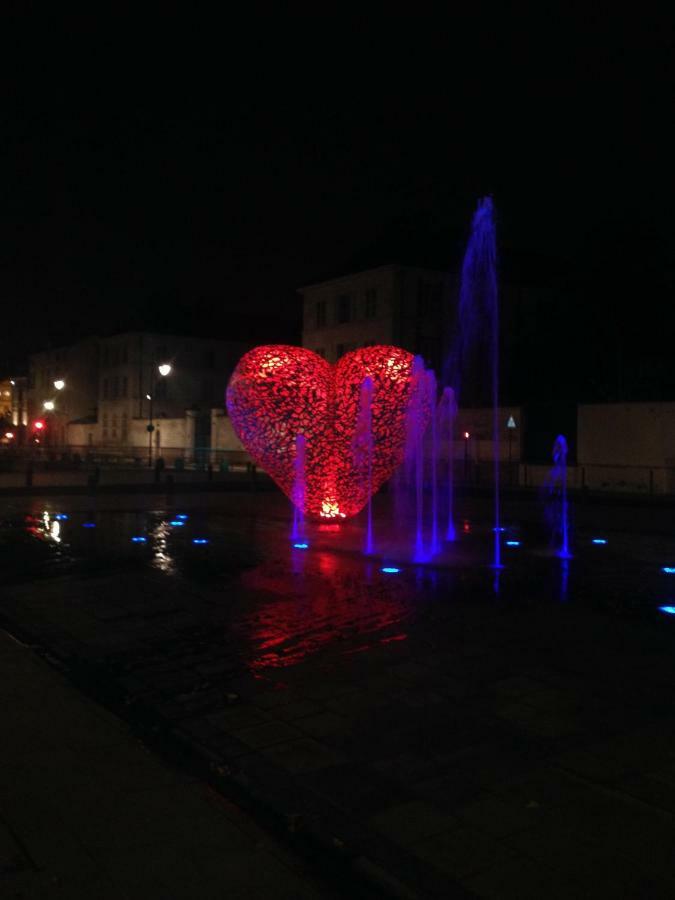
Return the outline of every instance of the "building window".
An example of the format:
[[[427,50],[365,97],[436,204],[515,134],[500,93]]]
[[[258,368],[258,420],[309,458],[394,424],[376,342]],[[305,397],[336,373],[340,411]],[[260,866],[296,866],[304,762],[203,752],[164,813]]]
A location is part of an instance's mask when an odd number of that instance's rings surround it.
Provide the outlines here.
[[[338,295],[337,302],[337,320],[338,324],[343,324],[351,321],[351,296],[348,294]]]
[[[326,323],[326,301],[320,301],[315,304],[315,324],[317,328],[325,327]]]
[[[374,318],[377,314],[377,288],[371,288],[366,290],[365,295],[365,318]]]

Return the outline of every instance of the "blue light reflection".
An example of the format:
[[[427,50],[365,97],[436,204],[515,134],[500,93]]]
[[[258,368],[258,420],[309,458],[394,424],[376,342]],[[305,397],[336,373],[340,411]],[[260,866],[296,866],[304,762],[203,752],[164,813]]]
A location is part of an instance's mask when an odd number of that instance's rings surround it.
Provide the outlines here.
[[[675,615],[675,607],[671,606],[661,606],[660,605],[659,610],[667,614],[671,615]]]
[[[172,526],[182,526],[186,523],[185,522],[178,519],[174,519],[176,520],[172,520],[168,523]]]
[[[147,538],[143,536],[135,536],[131,537],[131,542],[138,543],[145,543],[147,540]]]
[[[663,574],[674,575],[675,573],[675,566],[666,566],[662,567],[662,569]]]
[[[204,545],[209,543],[209,540],[204,538],[194,538],[192,541],[193,544],[200,545]]]
[[[381,572],[385,573],[386,574],[396,574],[400,573],[401,570],[399,568],[390,566],[386,566],[381,568]]]
[[[309,545],[308,543],[304,542],[295,542],[297,543],[293,543],[293,547],[297,549],[308,549]]]
[[[608,544],[606,539],[598,538],[594,538],[593,540],[592,538],[592,543],[596,545],[604,545]]]

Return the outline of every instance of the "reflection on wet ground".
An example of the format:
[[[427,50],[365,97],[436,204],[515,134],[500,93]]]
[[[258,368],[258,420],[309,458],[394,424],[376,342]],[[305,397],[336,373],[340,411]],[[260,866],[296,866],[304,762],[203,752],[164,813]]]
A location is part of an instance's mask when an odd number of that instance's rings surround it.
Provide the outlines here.
[[[672,897],[674,887],[668,850],[675,838],[673,780],[675,732],[672,692],[675,663],[675,540],[667,529],[619,529],[612,518],[591,517],[574,529],[573,559],[558,559],[549,536],[533,516],[505,517],[503,571],[489,568],[493,535],[487,519],[468,503],[458,519],[458,540],[429,564],[413,564],[384,507],[374,520],[380,556],[363,556],[360,522],[309,526],[300,547],[292,546],[288,507],[265,499],[229,497],[213,506],[157,509],[50,507],[6,513],[0,527],[3,587],[0,610],[3,623],[62,662],[96,696],[121,698],[117,710],[131,721],[151,720],[153,732],[194,742],[293,818],[321,819],[329,835],[358,835],[380,866],[415,887],[422,896],[449,897],[452,878],[485,897],[617,897],[628,882],[630,896]],[[579,853],[593,864],[579,868]]]
[[[379,555],[369,558],[361,554],[362,526],[357,522],[308,525],[304,542],[292,542],[283,509],[268,517],[243,505],[241,509],[151,510],[36,510],[28,515],[8,515],[0,524],[4,584],[68,575],[145,571],[194,584],[212,592],[221,589],[229,611],[228,624],[252,670],[289,667],[314,653],[358,635],[363,644],[343,649],[346,654],[362,652],[375,642],[405,639],[405,623],[417,619],[430,603],[496,603],[505,608],[560,602],[633,614],[657,615],[675,601],[675,578],[667,577],[675,561],[675,540],[656,535],[576,533],[573,559],[559,559],[543,527],[511,522],[503,529],[504,570],[493,573],[487,563],[492,538],[488,524],[468,515],[459,519],[459,539],[425,565],[411,563],[407,543],[379,521]]]

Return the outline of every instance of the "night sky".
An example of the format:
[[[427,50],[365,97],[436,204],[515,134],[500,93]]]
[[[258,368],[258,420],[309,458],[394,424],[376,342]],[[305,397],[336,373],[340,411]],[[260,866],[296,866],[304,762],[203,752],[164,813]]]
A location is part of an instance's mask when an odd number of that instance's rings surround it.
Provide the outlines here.
[[[223,336],[299,337],[297,286],[358,267],[400,260],[457,270],[476,198],[491,193],[497,206],[502,275],[514,283],[548,283],[566,296],[575,329],[545,330],[545,342],[556,344],[556,365],[564,366],[566,342],[576,340],[575,352],[592,361],[596,346],[611,344],[614,375],[598,394],[666,390],[674,302],[672,22],[562,15],[547,8],[545,19],[440,20],[425,18],[347,23],[324,17],[219,22],[174,20],[130,26],[95,18],[59,24],[18,22],[3,111],[0,271],[4,326],[0,332],[0,369],[23,367],[26,353],[85,335],[140,327]],[[588,395],[593,375],[590,363],[567,382]]]

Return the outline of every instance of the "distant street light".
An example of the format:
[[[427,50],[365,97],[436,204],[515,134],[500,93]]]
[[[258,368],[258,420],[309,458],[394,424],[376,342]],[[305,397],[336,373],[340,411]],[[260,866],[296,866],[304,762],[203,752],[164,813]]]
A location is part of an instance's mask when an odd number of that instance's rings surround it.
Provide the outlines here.
[[[64,390],[65,386],[65,381],[62,379],[58,379],[53,382],[55,389],[59,391]]]
[[[153,422],[153,399],[155,392],[155,383],[156,379],[154,365],[151,369],[151,378],[150,393],[145,395],[149,402],[149,413],[147,429],[148,433],[148,467],[152,467],[152,457],[153,433],[155,429]],[[172,371],[172,366],[168,363],[162,363],[157,366],[157,371],[161,377],[167,377]]]
[[[5,436],[6,439],[10,440],[14,438],[14,433],[12,432],[6,432],[4,436]]]
[[[50,400],[46,401],[44,401],[43,406],[43,408],[47,411],[52,411],[55,409],[55,405],[54,401]]]

